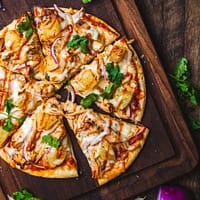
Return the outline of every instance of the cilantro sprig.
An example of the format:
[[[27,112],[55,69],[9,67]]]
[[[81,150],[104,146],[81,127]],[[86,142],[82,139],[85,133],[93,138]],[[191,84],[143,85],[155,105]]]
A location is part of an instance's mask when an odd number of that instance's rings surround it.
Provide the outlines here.
[[[21,191],[17,191],[13,193],[13,196],[15,200],[43,200],[41,198],[35,197],[34,198],[33,194],[26,189],[22,189]]]
[[[185,101],[189,101],[192,105],[198,105],[198,98],[197,96],[198,92],[196,88],[189,82],[190,74],[188,67],[188,61],[186,58],[182,58],[177,61],[175,70],[173,75],[170,75],[173,80],[174,83],[177,90],[178,96],[183,104]]]
[[[71,48],[78,49],[80,46],[80,48],[83,53],[87,53],[89,50],[88,46],[89,40],[86,36],[84,36],[74,35],[72,39],[72,40],[69,41],[66,46],[68,47],[66,48]]]
[[[43,142],[49,145],[50,146],[57,148],[60,146],[60,142],[57,138],[53,137],[50,135],[46,135],[42,136],[42,142]]]
[[[33,34],[33,29],[31,25],[31,20],[32,20],[28,13],[26,11],[25,16],[25,21],[20,22],[17,27],[18,32],[21,33],[25,32],[25,37],[28,38]]]
[[[175,70],[173,74],[170,74],[170,76],[172,80],[172,82],[177,93],[178,100],[181,106],[183,111],[185,111],[192,106],[198,106],[200,102],[199,99],[198,94],[199,96],[199,90],[190,83],[190,80],[191,74],[188,67],[188,61],[186,58],[182,58],[177,61]],[[195,130],[200,129],[200,117],[196,120],[194,120],[188,119],[192,129]]]
[[[117,88],[122,85],[122,79],[124,75],[125,74],[121,73],[118,65],[114,65],[111,63],[107,63],[106,66],[106,70],[108,73],[108,77],[111,83],[110,83],[107,85],[106,86],[103,93],[98,95],[99,94],[92,93],[88,95],[80,101],[80,104],[85,108],[87,108],[98,99],[99,96],[103,97],[105,99],[112,99],[114,93]]]
[[[5,122],[2,127],[4,130],[8,132],[12,130],[13,129],[12,118],[18,121],[19,125],[21,125],[24,121],[26,119],[26,115],[25,114],[22,118],[18,118],[16,117],[11,115],[10,113],[11,111],[14,107],[13,100],[11,99],[6,99],[5,101],[6,109],[6,113],[1,113],[7,115],[7,118]]]
[[[111,82],[117,86],[120,86],[122,83],[122,79],[124,75],[122,74],[124,73],[120,73],[119,66],[120,65],[114,65],[111,63],[107,63],[106,66],[106,70],[108,73],[108,77]]]

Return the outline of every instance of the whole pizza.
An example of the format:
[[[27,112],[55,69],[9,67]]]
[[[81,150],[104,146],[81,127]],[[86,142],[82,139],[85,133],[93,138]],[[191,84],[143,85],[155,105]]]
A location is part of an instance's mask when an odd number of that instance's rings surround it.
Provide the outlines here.
[[[64,122],[66,120],[76,139],[91,169],[92,177],[101,185],[113,179],[126,171],[139,154],[143,147],[147,138],[149,130],[141,123],[145,108],[146,94],[145,80],[142,67],[139,59],[131,44],[133,40],[129,40],[124,36],[120,36],[120,34],[101,19],[87,13],[83,9],[77,10],[70,8],[60,8],[55,5],[51,8],[35,7],[33,14],[29,12],[23,13],[19,18],[14,20],[0,31],[0,157],[11,166],[31,175],[49,178],[72,178],[78,176],[78,166],[72,143]],[[67,96],[62,96],[62,102],[59,90],[67,90]]]

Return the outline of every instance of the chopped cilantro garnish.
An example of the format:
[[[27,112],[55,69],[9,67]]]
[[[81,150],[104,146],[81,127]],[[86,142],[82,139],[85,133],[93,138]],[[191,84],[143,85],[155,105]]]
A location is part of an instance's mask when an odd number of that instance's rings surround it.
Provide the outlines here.
[[[13,125],[10,118],[7,118],[5,122],[2,127],[4,130],[8,132],[12,130],[13,129]]]
[[[70,40],[67,44],[67,48],[72,48],[76,49],[80,47],[82,52],[85,53],[89,52],[88,51],[88,45],[89,39],[85,36],[74,35],[72,39],[73,40]]]
[[[123,73],[120,73],[119,68],[119,66],[117,65],[114,66],[112,63],[107,63],[106,66],[106,71],[108,72],[108,76],[109,80],[117,86],[120,86],[122,83]]]
[[[50,135],[44,135],[43,137],[42,135],[42,140],[43,142],[48,144],[50,146],[57,148],[60,146],[60,141],[56,138],[55,138]]]
[[[93,93],[90,94],[85,97],[86,98],[81,99],[80,103],[84,108],[88,108],[91,104],[97,100],[98,96],[97,94]]]
[[[111,83],[105,87],[105,93],[100,94],[100,96],[101,96],[106,99],[111,99],[114,93],[116,86],[112,83]]]
[[[6,112],[9,114],[13,107],[14,107],[13,102],[13,100],[11,99],[6,99],[5,102],[6,108]]]
[[[32,193],[30,193],[27,189],[23,189],[20,191],[14,192],[13,195],[14,199],[17,200],[43,200],[41,198],[35,197],[34,197]]]
[[[26,17],[25,21],[20,22],[17,27],[18,32],[22,33],[25,32],[25,36],[26,38],[30,37],[33,33],[33,30],[31,24],[31,18],[27,12],[26,11],[25,16]]]
[[[18,118],[14,116],[10,115],[11,110],[14,108],[13,100],[12,99],[8,99],[6,100],[5,101],[6,109],[6,113],[2,113],[5,115],[7,115],[7,118],[5,122],[2,127],[5,130],[9,132],[10,131],[13,129],[13,125],[11,120],[12,118],[18,121],[19,125],[21,125],[24,121],[26,119],[26,115],[21,118]]]

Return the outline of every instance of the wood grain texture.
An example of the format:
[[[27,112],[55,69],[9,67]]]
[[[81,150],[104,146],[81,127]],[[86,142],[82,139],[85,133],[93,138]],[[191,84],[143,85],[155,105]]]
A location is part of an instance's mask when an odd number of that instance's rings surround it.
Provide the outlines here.
[[[173,1],[160,1],[156,0],[138,1],[139,13],[133,0],[115,0],[111,1],[105,0],[94,0],[93,3],[84,6],[86,11],[103,19],[119,31],[123,35],[125,32],[129,38],[134,38],[137,40],[133,44],[142,60],[146,77],[148,97],[143,123],[151,129],[150,136],[140,156],[127,172],[118,178],[102,187],[98,188],[96,183],[91,179],[87,163],[77,145],[75,145],[75,151],[80,168],[80,179],[64,180],[48,180],[30,176],[16,170],[12,169],[5,163],[1,161],[2,171],[0,178],[2,189],[5,194],[10,194],[14,191],[19,190],[23,187],[27,187],[37,195],[44,199],[53,198],[57,200],[62,200],[70,198],[82,199],[126,199],[154,186],[165,182],[188,172],[193,169],[197,162],[197,153],[188,129],[182,117],[182,114],[176,101],[168,80],[161,64],[162,63],[166,72],[172,72],[176,59],[184,55],[186,43],[184,28],[187,24],[188,34],[192,26],[190,21],[197,23],[196,18],[191,17],[185,24],[185,10],[177,11],[182,8],[183,4],[181,0]],[[42,2],[38,0],[30,1],[24,1],[5,1],[4,5],[7,9],[7,12],[0,12],[0,27],[2,27],[10,21],[25,11],[31,9],[35,5],[52,6],[55,2],[58,6],[79,8],[82,6],[81,1],[65,1],[59,0],[55,1],[51,0]],[[145,194],[150,199],[154,200],[158,187],[154,190]],[[140,17],[141,12],[143,19],[152,38],[156,48],[155,50],[149,37],[143,22]],[[77,143],[71,134],[73,144]],[[191,15],[190,10],[187,10],[187,16]],[[159,54],[160,60],[158,59]]]
[[[138,0],[136,2],[145,24],[153,42],[166,72],[166,73],[170,73],[174,70],[177,59],[184,56],[189,59],[190,64],[189,66],[192,72],[192,77],[191,82],[200,89],[200,56],[200,36],[200,0],[187,0],[183,1],[177,0]],[[185,176],[181,177],[170,183],[171,184],[179,184],[185,186],[191,190],[195,196],[196,200],[200,199],[200,165],[199,163],[195,170]],[[200,114],[200,106],[191,111],[186,111],[186,115],[196,120]],[[195,131],[197,132],[192,132],[192,136],[200,152],[200,138],[199,131]],[[156,188],[148,193],[142,194],[147,196],[147,199],[155,199],[159,188]]]

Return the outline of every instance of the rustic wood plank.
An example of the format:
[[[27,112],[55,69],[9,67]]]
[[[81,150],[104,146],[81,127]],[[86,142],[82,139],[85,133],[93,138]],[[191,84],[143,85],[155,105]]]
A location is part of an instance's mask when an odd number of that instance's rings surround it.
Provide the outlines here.
[[[93,198],[98,199],[118,199],[127,198],[155,185],[173,178],[188,171],[193,168],[197,160],[196,151],[191,140],[179,109],[172,91],[168,81],[159,61],[155,50],[143,24],[136,6],[132,0],[116,0],[111,2],[107,0],[95,1],[92,4],[85,6],[86,11],[103,19],[115,28],[122,34],[127,33],[128,38],[136,38],[134,46],[140,55],[146,55],[142,60],[144,67],[146,77],[147,75],[148,90],[147,111],[144,117],[144,123],[150,127],[152,136],[148,140],[140,156],[125,174],[102,187],[98,188],[96,182],[90,179],[90,174],[87,163],[83,156],[78,145],[75,145],[75,150],[81,171],[80,178],[68,180],[49,180],[31,176],[10,168],[7,164],[1,161],[0,164],[5,172],[4,177],[0,177],[1,184],[4,184],[4,192],[9,194],[24,187],[28,188],[38,196],[45,199],[50,198],[59,199],[74,198],[78,195],[77,199],[89,199],[88,195]],[[171,19],[172,13],[169,7],[174,6],[169,1],[159,4],[160,1],[152,0],[142,4],[151,10],[155,9],[164,15],[157,15],[152,12],[152,23],[154,24],[152,31],[157,27],[154,40],[159,35],[158,45],[160,47],[162,56],[170,51],[169,46],[173,44],[168,44],[167,50],[163,50],[164,37],[166,32],[175,30],[177,25],[181,24],[180,16],[177,16],[178,20],[175,24]],[[1,21],[0,22],[0,27],[4,26],[12,19],[24,11],[29,10],[35,5],[51,6],[54,2],[61,6],[65,7],[71,6],[75,8],[79,8],[84,5],[79,1],[61,1],[63,0],[53,1],[53,0],[42,2],[38,0],[33,1],[20,1],[15,5],[10,1],[5,1],[5,7],[8,8],[8,12],[0,12]],[[176,35],[168,33],[168,39],[172,39],[176,36],[173,48],[178,48],[181,44]],[[117,15],[115,9],[120,13],[120,8],[122,12],[120,16],[121,24]],[[164,58],[164,63],[170,62],[171,57]],[[174,24],[168,30],[166,26],[173,22]],[[177,1],[176,6],[180,7],[180,1]],[[72,137],[72,142],[76,144],[75,138]],[[185,147],[180,153],[180,146]],[[159,41],[163,41],[161,47]],[[163,23],[166,25],[163,30]],[[162,16],[166,16],[164,21]],[[171,56],[176,55],[173,52]],[[184,134],[180,134],[183,130]],[[152,179],[147,178],[152,176]]]

